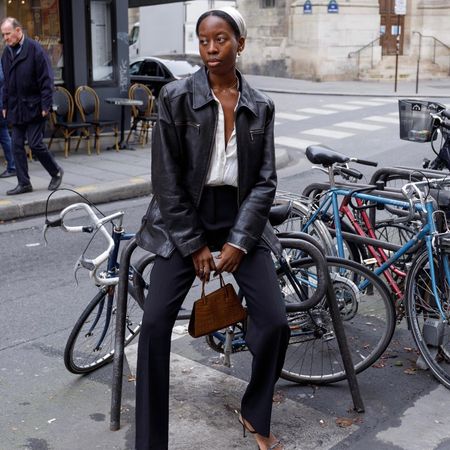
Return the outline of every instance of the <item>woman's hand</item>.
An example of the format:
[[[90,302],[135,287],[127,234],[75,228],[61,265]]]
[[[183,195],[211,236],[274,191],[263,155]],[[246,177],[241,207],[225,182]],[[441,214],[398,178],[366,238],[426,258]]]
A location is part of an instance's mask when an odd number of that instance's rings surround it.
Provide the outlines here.
[[[204,280],[208,282],[210,279],[210,274],[212,270],[217,270],[215,264],[214,259],[208,246],[204,246],[195,252],[191,254],[193,261],[194,265],[196,274],[202,281]]]
[[[223,272],[227,272],[231,273],[235,272],[238,268],[242,260],[245,255],[244,251],[241,250],[227,243],[222,247],[221,253],[215,258],[219,260],[217,261],[215,275]]]

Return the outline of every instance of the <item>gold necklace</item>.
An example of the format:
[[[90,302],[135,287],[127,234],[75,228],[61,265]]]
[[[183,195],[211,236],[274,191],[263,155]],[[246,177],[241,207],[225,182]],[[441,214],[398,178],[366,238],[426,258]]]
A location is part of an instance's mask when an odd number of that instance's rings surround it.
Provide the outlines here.
[[[228,92],[228,93],[232,93],[232,90],[235,89],[237,90],[239,82],[238,78],[236,76],[236,79],[234,83],[230,86],[224,88],[212,87],[213,92],[218,94]]]

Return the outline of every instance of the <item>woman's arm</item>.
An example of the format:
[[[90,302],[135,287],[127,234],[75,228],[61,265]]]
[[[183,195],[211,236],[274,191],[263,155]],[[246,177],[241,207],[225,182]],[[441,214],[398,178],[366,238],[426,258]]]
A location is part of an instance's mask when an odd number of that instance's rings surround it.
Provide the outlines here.
[[[240,206],[235,223],[229,234],[228,242],[248,252],[260,239],[265,227],[267,223],[269,212],[272,205],[276,190],[277,180],[275,159],[274,138],[274,106],[272,101],[269,101],[267,114],[264,131],[264,136],[262,148],[263,156],[262,161],[257,180],[250,192]]]
[[[170,99],[165,88],[163,88],[159,97],[159,111],[158,120],[152,132],[152,186],[164,223],[173,242],[183,256],[188,256],[206,245],[206,238],[195,208],[183,184],[183,155],[172,118],[170,106]]]

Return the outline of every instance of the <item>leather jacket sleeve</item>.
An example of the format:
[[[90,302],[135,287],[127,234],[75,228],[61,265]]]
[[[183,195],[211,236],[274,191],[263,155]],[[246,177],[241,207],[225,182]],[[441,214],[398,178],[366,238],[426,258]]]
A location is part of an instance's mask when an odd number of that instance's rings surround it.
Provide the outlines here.
[[[206,245],[206,239],[194,205],[184,184],[184,159],[181,145],[178,139],[170,107],[170,100],[164,87],[158,100],[159,118],[152,132],[152,180],[153,190],[163,221],[172,241],[184,257]]]
[[[267,116],[265,124],[262,150],[263,154],[262,163],[260,167],[257,182],[254,184],[249,193],[241,203],[235,223],[229,234],[228,241],[230,243],[243,248],[248,251],[259,241],[268,221],[269,212],[275,196],[277,181],[274,142],[274,107],[273,102],[269,99]]]

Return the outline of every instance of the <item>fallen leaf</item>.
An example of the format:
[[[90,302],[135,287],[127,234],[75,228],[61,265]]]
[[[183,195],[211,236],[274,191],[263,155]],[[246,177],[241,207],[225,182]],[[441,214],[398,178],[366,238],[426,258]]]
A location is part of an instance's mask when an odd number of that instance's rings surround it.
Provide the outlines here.
[[[282,403],[284,401],[285,397],[283,392],[279,391],[277,391],[273,396],[273,402],[276,403]]]
[[[384,368],[385,366],[384,362],[382,361],[380,361],[372,365],[373,368]]]
[[[353,423],[354,423],[352,418],[340,417],[335,420],[336,424],[340,427],[349,427],[353,425]]]
[[[403,362],[400,360],[396,361],[395,361],[394,365],[399,367],[402,366],[403,366]]]
[[[417,371],[417,369],[413,368],[408,368],[404,370],[404,373],[410,375],[415,375]]]

